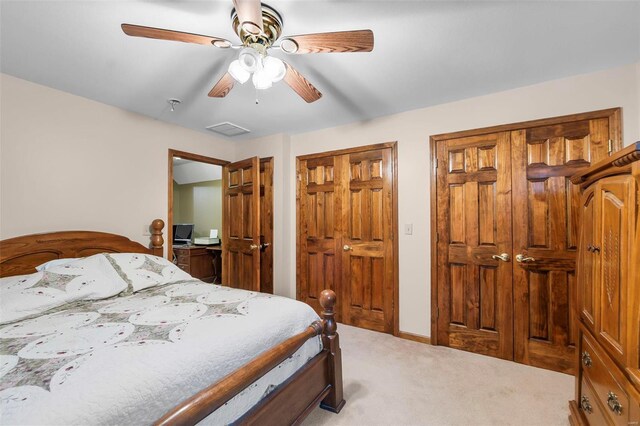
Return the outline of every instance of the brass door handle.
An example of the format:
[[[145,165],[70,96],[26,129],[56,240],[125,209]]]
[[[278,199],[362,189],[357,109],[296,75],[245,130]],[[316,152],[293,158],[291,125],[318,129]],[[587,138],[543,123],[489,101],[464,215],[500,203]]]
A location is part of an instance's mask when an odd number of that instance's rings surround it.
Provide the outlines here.
[[[261,246],[255,244],[251,244],[249,247],[252,251],[257,249]]]
[[[526,263],[533,262],[536,260],[532,257],[531,257],[521,254],[517,254],[516,257],[516,261],[519,263]]]
[[[505,262],[509,262],[511,258],[510,258],[509,254],[505,253],[503,253],[499,255],[492,255],[492,259],[497,260],[503,261]]]
[[[589,353],[587,351],[583,351],[582,355],[581,356],[582,362],[585,367],[591,367],[592,365],[592,360]]]
[[[348,245],[344,245],[343,248],[344,251],[352,251],[353,249],[352,247]]]
[[[265,249],[270,246],[270,243],[263,243],[259,245],[260,249]]]

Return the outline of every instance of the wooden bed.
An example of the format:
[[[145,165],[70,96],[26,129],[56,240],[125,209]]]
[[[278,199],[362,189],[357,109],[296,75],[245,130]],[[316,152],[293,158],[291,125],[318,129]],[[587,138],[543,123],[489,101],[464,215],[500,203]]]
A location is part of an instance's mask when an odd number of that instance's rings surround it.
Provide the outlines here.
[[[338,413],[344,405],[342,381],[341,353],[334,314],[335,294],[332,290],[324,290],[320,297],[322,320],[311,324],[306,330],[263,352],[244,366],[174,407],[167,407],[166,415],[154,422],[159,425],[187,425],[196,424],[297,351],[309,339],[321,334],[323,343],[323,350],[238,420],[238,424],[254,424],[267,425],[298,424],[319,404],[322,408]],[[151,243],[149,248],[122,236],[102,232],[82,231],[66,231],[22,236],[0,241],[0,277],[34,273],[36,266],[53,259],[84,257],[99,253],[144,253],[162,256],[164,241],[162,235],[164,221],[157,219],[151,223]]]

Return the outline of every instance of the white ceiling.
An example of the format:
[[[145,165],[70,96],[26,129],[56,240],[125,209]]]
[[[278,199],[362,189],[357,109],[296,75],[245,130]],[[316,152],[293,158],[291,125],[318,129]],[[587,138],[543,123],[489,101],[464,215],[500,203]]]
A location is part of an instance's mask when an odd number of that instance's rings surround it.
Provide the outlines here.
[[[216,36],[238,41],[230,26],[231,1],[98,1],[1,1],[1,69],[4,73],[200,131],[213,124],[228,120],[252,131],[238,140],[282,132],[295,133],[348,123],[549,80],[640,61],[640,2],[600,2],[552,1],[544,2],[310,1],[269,1],[284,16],[284,35],[369,28],[375,32],[375,47],[373,53],[297,55],[292,57],[275,51],[298,69],[325,95],[317,103],[307,104],[282,82],[259,94],[260,103],[255,105],[255,91],[250,83],[236,86],[225,99],[210,99],[206,95],[238,52],[184,43],[126,37],[119,28],[124,22]],[[182,99],[175,112],[170,112],[166,99]]]
[[[174,159],[173,178],[175,182],[181,185],[208,181],[219,180],[222,178],[222,168],[221,166],[183,159],[177,160]]]

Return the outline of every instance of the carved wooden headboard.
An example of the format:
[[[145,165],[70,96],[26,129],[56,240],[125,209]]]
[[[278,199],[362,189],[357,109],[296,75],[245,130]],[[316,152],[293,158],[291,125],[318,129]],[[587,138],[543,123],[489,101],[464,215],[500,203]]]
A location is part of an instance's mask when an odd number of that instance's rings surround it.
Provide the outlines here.
[[[151,225],[151,244],[148,248],[123,236],[103,232],[83,231],[67,231],[37,234],[22,236],[0,241],[0,277],[35,273],[35,267],[50,260],[67,258],[84,257],[99,253],[109,252],[114,253],[146,253],[163,256],[163,242],[162,231],[165,223],[160,219],[155,219]]]

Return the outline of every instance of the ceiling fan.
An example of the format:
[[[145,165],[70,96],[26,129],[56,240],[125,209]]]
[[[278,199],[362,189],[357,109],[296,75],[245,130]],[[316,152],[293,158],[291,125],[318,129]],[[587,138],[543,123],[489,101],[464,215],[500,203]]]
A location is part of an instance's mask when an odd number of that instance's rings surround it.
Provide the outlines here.
[[[232,28],[241,40],[241,45],[234,45],[231,41],[221,38],[164,29],[128,24],[120,25],[125,34],[132,36],[185,42],[213,46],[223,49],[233,48],[240,49],[239,57],[231,63],[227,71],[209,92],[208,97],[225,97],[233,87],[236,81],[242,84],[251,78],[256,89],[268,89],[273,83],[283,80],[300,96],[308,103],[318,100],[322,95],[312,84],[289,64],[275,57],[267,55],[270,49],[279,49],[288,54],[363,52],[371,52],[374,44],[373,32],[369,30],[359,30],[309,34],[281,37],[283,22],[281,15],[273,8],[256,0],[233,0],[234,6],[231,14]]]

